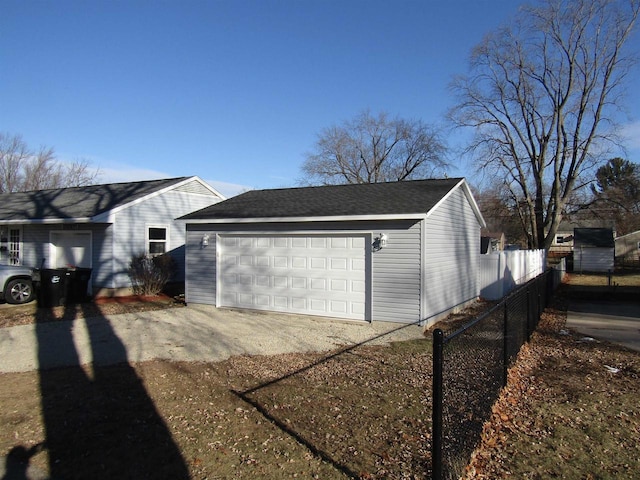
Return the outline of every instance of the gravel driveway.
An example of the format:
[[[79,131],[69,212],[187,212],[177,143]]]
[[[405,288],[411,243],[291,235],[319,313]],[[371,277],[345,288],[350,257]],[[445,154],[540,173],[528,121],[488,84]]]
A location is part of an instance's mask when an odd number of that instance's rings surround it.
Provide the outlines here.
[[[187,307],[70,321],[53,322],[36,325],[26,325],[0,329],[0,372],[16,372],[92,363],[104,365],[126,361],[137,362],[155,359],[164,359],[176,361],[221,361],[235,355],[266,355],[295,352],[326,351],[341,346],[361,343],[382,344],[392,341],[424,338],[421,326],[382,322],[362,323],[303,316],[220,309],[205,305],[192,305]]]

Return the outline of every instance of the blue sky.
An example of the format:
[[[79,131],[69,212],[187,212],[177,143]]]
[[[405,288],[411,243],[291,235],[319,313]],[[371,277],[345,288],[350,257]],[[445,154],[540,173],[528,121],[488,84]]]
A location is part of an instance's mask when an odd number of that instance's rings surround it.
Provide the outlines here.
[[[351,118],[365,109],[438,124],[452,102],[447,88],[453,74],[465,72],[470,49],[489,31],[508,19],[520,4],[513,0],[388,0],[285,0],[87,1],[3,0],[0,4],[0,131],[21,134],[30,146],[53,146],[60,159],[85,159],[101,171],[101,182],[126,181],[198,174],[228,196],[245,189],[295,186],[300,178],[300,167],[321,129]],[[640,73],[635,69],[629,103],[630,125],[638,129],[629,159],[640,163],[640,103],[635,85],[640,84]],[[450,176],[472,176],[472,171],[461,158]]]

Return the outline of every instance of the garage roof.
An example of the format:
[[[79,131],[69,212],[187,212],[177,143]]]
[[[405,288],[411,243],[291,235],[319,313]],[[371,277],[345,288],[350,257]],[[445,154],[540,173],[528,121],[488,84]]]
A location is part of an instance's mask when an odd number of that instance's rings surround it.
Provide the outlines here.
[[[479,218],[482,218],[464,180],[460,178],[450,178],[367,184],[362,184],[259,190],[250,191],[180,218],[189,221],[196,222],[253,219],[277,219],[306,218],[310,219],[344,217],[414,216],[425,215],[452,191],[462,185]]]
[[[574,248],[586,247],[597,248],[615,248],[615,243],[612,229],[608,228],[574,228]]]

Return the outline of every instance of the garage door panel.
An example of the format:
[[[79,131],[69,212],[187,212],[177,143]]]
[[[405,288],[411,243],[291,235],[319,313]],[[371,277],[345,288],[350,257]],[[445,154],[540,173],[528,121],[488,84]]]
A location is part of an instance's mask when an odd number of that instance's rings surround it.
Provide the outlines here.
[[[220,296],[221,306],[233,306],[285,312],[364,319],[366,290],[365,273],[365,238],[329,235],[301,236],[290,235],[240,236],[222,236],[220,256],[223,260],[224,268],[221,275]]]
[[[311,281],[311,289],[316,290],[326,290],[327,286],[327,280],[324,278],[312,278]]]
[[[319,258],[315,257],[317,258],[311,258],[310,261],[310,265],[311,269],[317,269],[326,270],[327,262],[326,263],[326,258],[322,257],[323,258]]]
[[[347,289],[348,283],[346,279],[331,279],[331,291],[336,292],[341,292],[346,293]]]
[[[305,269],[307,268],[307,258],[305,257],[293,257],[292,260],[292,268]]]
[[[307,278],[303,277],[292,277],[291,280],[291,288],[296,289],[307,289]]]

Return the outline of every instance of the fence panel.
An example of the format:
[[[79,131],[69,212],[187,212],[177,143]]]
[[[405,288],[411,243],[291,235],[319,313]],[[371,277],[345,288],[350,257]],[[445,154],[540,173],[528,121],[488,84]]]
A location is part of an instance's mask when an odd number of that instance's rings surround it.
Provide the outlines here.
[[[546,267],[546,250],[517,250],[511,251],[496,252],[480,256],[479,283],[482,297],[488,300],[497,300],[502,298],[517,287],[529,281],[544,272]]]

